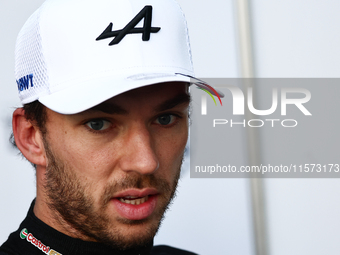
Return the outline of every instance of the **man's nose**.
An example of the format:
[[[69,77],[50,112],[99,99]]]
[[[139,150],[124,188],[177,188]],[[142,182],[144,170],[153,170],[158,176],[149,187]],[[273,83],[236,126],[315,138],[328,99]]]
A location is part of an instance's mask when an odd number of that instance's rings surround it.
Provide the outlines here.
[[[123,154],[121,158],[120,165],[121,169],[125,171],[132,171],[140,173],[145,175],[154,173],[159,167],[159,161],[157,156],[155,152],[155,146],[152,135],[149,130],[144,126],[140,125],[136,126],[126,134],[125,144],[123,148]]]

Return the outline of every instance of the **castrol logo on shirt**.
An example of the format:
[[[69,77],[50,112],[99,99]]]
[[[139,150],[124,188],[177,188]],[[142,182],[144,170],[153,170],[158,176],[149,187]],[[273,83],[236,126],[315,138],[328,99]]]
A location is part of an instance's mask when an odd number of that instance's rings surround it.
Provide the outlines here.
[[[51,255],[62,255],[61,253],[57,252],[44,244],[41,241],[34,237],[32,233],[29,233],[27,229],[25,227],[20,233],[20,238],[22,239],[26,239],[26,241],[30,243],[39,249],[46,254]]]

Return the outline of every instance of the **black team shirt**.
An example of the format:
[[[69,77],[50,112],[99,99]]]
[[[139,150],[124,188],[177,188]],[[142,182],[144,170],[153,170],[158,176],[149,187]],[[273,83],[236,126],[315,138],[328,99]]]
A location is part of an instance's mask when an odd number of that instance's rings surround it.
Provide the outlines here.
[[[50,255],[89,255],[91,254],[104,255],[108,254],[113,255],[197,255],[197,254],[182,250],[167,246],[153,246],[153,242],[152,242],[142,249],[134,250],[120,251],[100,243],[83,241],[79,239],[75,239],[61,233],[47,225],[36,217],[33,212],[34,200],[26,217],[19,227],[19,229],[11,234],[8,239],[0,248],[0,255],[41,255],[45,254]]]

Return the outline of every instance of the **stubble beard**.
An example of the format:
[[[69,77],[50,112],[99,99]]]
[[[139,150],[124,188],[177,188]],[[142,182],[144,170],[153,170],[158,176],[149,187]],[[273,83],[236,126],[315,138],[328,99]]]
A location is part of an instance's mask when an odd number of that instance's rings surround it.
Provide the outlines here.
[[[182,162],[179,164],[175,178],[171,184],[167,181],[161,178],[156,178],[153,174],[144,176],[137,173],[129,175],[106,186],[100,199],[101,205],[99,210],[95,210],[94,206],[94,199],[89,195],[92,184],[79,180],[74,171],[65,165],[62,160],[58,159],[51,149],[45,137],[44,143],[48,165],[46,171],[46,183],[45,188],[48,199],[48,205],[56,221],[60,224],[67,225],[80,234],[83,240],[89,240],[105,244],[119,250],[137,249],[142,248],[152,243],[163,219],[166,211],[175,195]],[[119,218],[115,222],[105,213],[108,205],[114,193],[131,188],[143,189],[148,187],[156,188],[160,193],[158,197],[158,203],[161,205],[154,211],[153,218],[157,220],[146,219],[142,220],[131,220]],[[124,231],[116,224],[131,227],[139,225],[144,225],[142,233],[123,233]]]

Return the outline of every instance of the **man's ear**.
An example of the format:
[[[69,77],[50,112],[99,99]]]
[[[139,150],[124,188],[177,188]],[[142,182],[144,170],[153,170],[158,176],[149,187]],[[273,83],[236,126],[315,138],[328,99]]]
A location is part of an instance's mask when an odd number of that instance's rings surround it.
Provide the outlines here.
[[[25,112],[23,108],[19,108],[14,111],[13,116],[12,122],[13,132],[16,144],[18,148],[28,161],[38,166],[46,166],[46,159],[44,147],[43,142],[42,135],[38,127],[32,124],[30,120],[27,120],[25,116]]]

